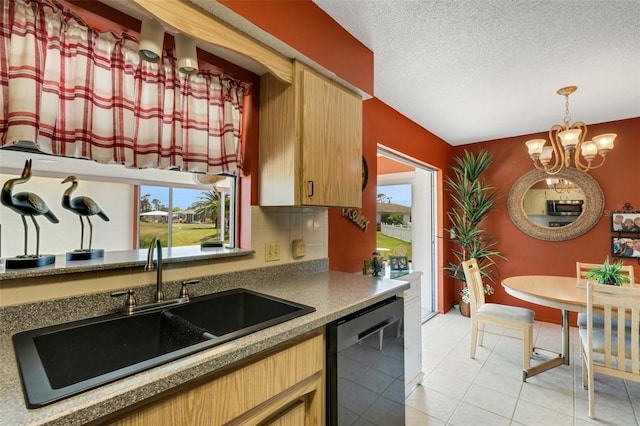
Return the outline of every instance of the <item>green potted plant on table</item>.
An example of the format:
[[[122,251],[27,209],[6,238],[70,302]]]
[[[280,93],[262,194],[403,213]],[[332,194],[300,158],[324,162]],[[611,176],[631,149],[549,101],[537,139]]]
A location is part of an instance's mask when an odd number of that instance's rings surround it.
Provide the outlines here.
[[[585,278],[591,280],[596,280],[600,284],[607,284],[621,286],[622,284],[630,282],[630,278],[626,273],[622,271],[623,263],[620,259],[612,264],[609,263],[609,259],[608,256],[602,266],[599,266],[592,269],[585,274]]]
[[[454,164],[451,169],[454,174],[446,180],[452,203],[452,208],[447,214],[451,224],[450,234],[454,247],[451,251],[455,261],[451,261],[444,268],[445,274],[465,283],[461,291],[461,297],[460,310],[463,315],[469,316],[468,308],[468,290],[464,273],[461,262],[474,258],[477,260],[482,276],[493,283],[492,275],[495,265],[495,258],[503,256],[495,248],[497,243],[494,237],[486,233],[484,226],[487,216],[495,206],[497,199],[493,186],[487,184],[482,175],[492,163],[492,157],[486,150],[482,150],[477,153],[471,153],[465,150],[464,155],[454,158]],[[484,289],[485,296],[493,293],[493,287],[485,282]]]

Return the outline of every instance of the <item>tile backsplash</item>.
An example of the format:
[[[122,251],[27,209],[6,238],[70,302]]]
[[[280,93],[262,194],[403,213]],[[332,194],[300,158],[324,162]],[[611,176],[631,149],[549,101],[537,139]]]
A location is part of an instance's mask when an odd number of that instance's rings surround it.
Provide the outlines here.
[[[305,244],[305,256],[299,260],[310,260],[328,257],[328,210],[324,207],[261,207],[253,206],[251,214],[251,227],[252,231],[251,244],[256,253],[255,258],[259,260],[265,260],[265,243],[278,242],[280,249],[280,259],[272,263],[288,263],[294,261],[292,254],[292,241],[301,238]]]

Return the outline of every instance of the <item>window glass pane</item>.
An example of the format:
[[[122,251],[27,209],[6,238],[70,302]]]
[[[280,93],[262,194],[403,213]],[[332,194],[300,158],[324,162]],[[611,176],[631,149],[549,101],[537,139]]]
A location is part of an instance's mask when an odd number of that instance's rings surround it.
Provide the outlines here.
[[[139,248],[145,248],[149,246],[150,241],[154,235],[158,235],[163,246],[167,246],[169,229],[168,224],[169,196],[169,188],[156,186],[140,186],[140,205],[139,210],[140,214],[139,239]]]
[[[208,241],[218,241],[220,233],[216,215],[218,203],[214,190],[192,189],[174,188],[173,194],[172,246],[186,246],[199,245],[203,242]]]
[[[411,226],[412,184],[396,184],[396,185],[377,186],[377,207],[378,229],[376,242],[376,246],[381,255],[386,259],[388,255],[400,255],[407,256],[410,261],[412,257]]]
[[[140,213],[139,248],[147,247],[152,237],[157,234],[165,247],[193,246],[212,241],[224,241],[225,245],[235,248],[235,201],[236,177],[217,177],[204,177],[214,183],[203,183],[195,188],[174,188],[144,185],[140,187]]]

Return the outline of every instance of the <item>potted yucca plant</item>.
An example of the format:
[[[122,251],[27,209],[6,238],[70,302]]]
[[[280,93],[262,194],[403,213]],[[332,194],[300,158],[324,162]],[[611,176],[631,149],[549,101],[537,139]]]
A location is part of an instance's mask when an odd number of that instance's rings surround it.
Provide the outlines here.
[[[585,274],[585,278],[589,280],[596,280],[600,284],[606,284],[620,286],[625,283],[630,283],[630,278],[626,273],[622,271],[623,263],[620,259],[610,265],[608,255],[602,266],[599,266],[592,269]]]
[[[453,173],[446,181],[453,205],[451,210],[447,214],[451,224],[450,233],[453,246],[452,253],[455,260],[450,262],[444,268],[445,274],[465,283],[465,279],[462,262],[473,258],[477,260],[482,276],[493,283],[492,275],[495,265],[495,258],[503,256],[495,248],[497,243],[492,235],[487,234],[484,225],[487,216],[495,206],[497,199],[494,188],[484,180],[483,175],[492,162],[492,157],[485,149],[475,153],[465,151],[461,157],[454,157],[454,164],[451,169]],[[468,298],[468,290],[465,284],[461,292],[461,313],[468,315],[468,304],[464,305]],[[489,295],[493,293],[493,288],[489,283],[485,283],[484,294]]]

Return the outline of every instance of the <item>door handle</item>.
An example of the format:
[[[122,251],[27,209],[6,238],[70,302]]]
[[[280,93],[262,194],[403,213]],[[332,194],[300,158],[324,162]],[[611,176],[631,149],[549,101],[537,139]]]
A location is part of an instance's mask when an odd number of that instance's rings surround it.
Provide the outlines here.
[[[385,320],[364,331],[360,332],[358,335],[358,340],[361,340],[378,331],[384,328],[390,324],[392,319],[393,318],[389,318]]]
[[[309,180],[307,181],[309,185],[309,190],[308,197],[311,198],[314,196],[314,182],[313,180]]]

